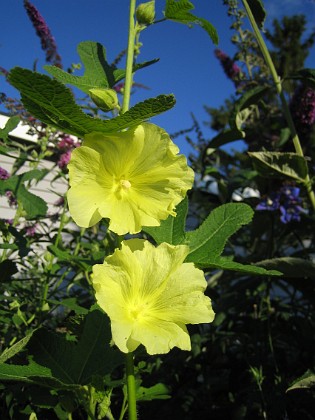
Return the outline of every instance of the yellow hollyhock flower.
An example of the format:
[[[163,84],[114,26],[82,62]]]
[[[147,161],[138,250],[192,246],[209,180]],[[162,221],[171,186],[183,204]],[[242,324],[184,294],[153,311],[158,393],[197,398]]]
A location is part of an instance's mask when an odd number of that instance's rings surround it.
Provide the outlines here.
[[[126,353],[134,351],[140,344],[144,345],[149,354],[160,354],[169,352],[175,346],[183,350],[191,350],[190,338],[185,324],[209,323],[213,321],[214,317],[210,299],[203,294],[207,284],[203,272],[195,267],[193,263],[183,263],[190,249],[185,245],[171,245],[164,242],[155,248],[149,241],[138,239],[132,239],[122,242],[122,247],[106,258],[103,264],[93,265],[92,281],[97,302],[110,318],[113,341],[121,351]]]
[[[140,232],[143,226],[159,226],[161,220],[165,219],[170,215],[176,216],[174,208],[184,198],[187,191],[192,187],[194,175],[192,169],[188,167],[185,156],[176,154],[180,151],[164,130],[154,124],[144,123],[135,128],[122,132],[110,135],[105,135],[101,133],[93,133],[86,135],[82,146],[72,151],[71,159],[68,165],[69,171],[70,188],[67,195],[70,213],[77,225],[84,227],[91,227],[103,218],[109,218],[109,229],[120,235]]]

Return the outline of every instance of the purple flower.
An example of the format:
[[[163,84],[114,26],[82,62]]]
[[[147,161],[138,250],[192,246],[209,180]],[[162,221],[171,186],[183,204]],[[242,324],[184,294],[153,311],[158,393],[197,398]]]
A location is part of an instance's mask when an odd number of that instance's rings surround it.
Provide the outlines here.
[[[12,191],[6,191],[5,194],[6,198],[7,197],[10,208],[11,207],[17,206],[17,200],[14,195]]]
[[[296,90],[293,96],[290,104],[290,108],[294,122],[298,131],[302,133],[307,133],[315,122],[315,90],[311,88],[300,85]]]
[[[25,227],[25,236],[30,237],[34,237],[36,234],[37,225],[36,223],[33,225],[29,225]]]
[[[4,168],[0,167],[0,180],[5,180],[9,178],[10,176],[10,175]]]
[[[219,60],[227,77],[233,81],[236,87],[240,84],[240,78],[242,73],[241,70],[235,62],[225,53],[221,50],[220,49],[216,49],[215,51],[215,55]]]
[[[56,66],[62,68],[61,58],[57,51],[57,46],[55,40],[50,31],[44,19],[34,5],[27,0],[24,0],[24,6],[29,17],[36,31],[36,33],[39,37],[41,41],[41,45],[42,49],[46,52],[46,61],[51,63]]]
[[[291,221],[300,221],[301,215],[303,213],[307,213],[307,210],[301,206],[303,198],[299,197],[300,192],[300,188],[288,185],[284,185],[279,191],[271,193],[269,197],[265,197],[256,207],[256,210],[280,211],[280,221],[285,224]]]
[[[61,150],[70,150],[76,147],[78,147],[79,143],[75,142],[69,135],[64,135],[60,141],[57,145],[57,148]]]
[[[59,161],[57,163],[58,167],[63,170],[65,169],[68,164],[70,160],[71,154],[71,150],[69,150],[67,151],[61,155]]]

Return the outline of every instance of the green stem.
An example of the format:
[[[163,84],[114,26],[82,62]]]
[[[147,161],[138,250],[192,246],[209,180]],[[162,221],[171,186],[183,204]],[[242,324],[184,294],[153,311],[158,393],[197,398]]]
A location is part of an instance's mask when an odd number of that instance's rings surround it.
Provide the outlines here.
[[[133,80],[133,64],[134,58],[135,38],[136,34],[135,23],[134,17],[136,8],[136,0],[130,0],[129,21],[128,48],[127,46],[126,72],[124,91],[123,103],[121,113],[125,113],[129,108],[130,99],[131,91]]]
[[[128,410],[129,420],[137,420],[136,401],[136,388],[134,370],[134,354],[132,353],[127,353],[126,356],[126,376],[127,382],[128,404]]]
[[[271,57],[268,49],[257,25],[254,17],[248,4],[247,0],[242,0],[244,6],[251,25],[253,29],[256,38],[262,54],[269,69],[273,78],[278,95],[279,95],[283,111],[291,133],[295,150],[299,156],[304,157],[304,155],[297,132],[296,131],[292,117],[284,94],[282,88],[282,84],[279,76],[278,75]],[[313,189],[312,191],[311,182],[309,175],[307,174],[305,178],[305,185],[313,208],[315,211],[315,195]]]

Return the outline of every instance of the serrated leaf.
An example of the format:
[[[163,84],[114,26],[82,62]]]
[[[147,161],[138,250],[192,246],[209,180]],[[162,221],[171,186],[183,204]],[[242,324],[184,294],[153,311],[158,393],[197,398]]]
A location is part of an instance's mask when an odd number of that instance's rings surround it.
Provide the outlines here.
[[[0,356],[0,363],[4,363],[5,362],[9,359],[11,358],[25,348],[32,336],[35,331],[36,330],[34,330],[16,343],[12,346],[4,350],[2,354]]]
[[[186,220],[188,209],[188,201],[187,196],[182,202],[177,205],[176,209],[177,217],[170,216],[165,220],[161,221],[160,227],[143,227],[143,231],[147,233],[154,239],[157,244],[164,242],[171,244],[176,245],[183,243],[185,239],[185,230]]]
[[[263,4],[261,0],[247,0],[247,2],[250,8],[256,22],[259,28],[262,29],[264,25],[264,23],[266,16],[266,12],[264,8]]]
[[[211,39],[213,43],[217,45],[219,40],[217,32],[214,26],[208,21],[206,19],[200,18],[189,12],[194,9],[194,5],[190,2],[186,0],[167,0],[165,9],[164,13],[166,19],[168,19],[190,26],[193,24],[198,24],[207,32]]]
[[[213,259],[210,257],[207,263],[201,263],[200,266],[206,268],[216,268],[218,269],[234,271],[246,274],[259,275],[278,276],[282,275],[282,272],[277,270],[269,270],[259,266],[255,265],[242,264],[234,261],[228,258],[222,257],[218,257]]]
[[[304,182],[308,173],[307,164],[305,158],[294,153],[268,152],[248,152],[249,156],[253,159],[253,163],[255,168],[259,174],[263,177],[270,178],[286,178],[293,179],[298,182]]]
[[[63,84],[71,84],[89,95],[89,90],[95,88],[111,88],[119,81],[125,77],[125,69],[118,69],[114,66],[109,64],[106,59],[106,48],[98,42],[87,41],[79,43],[77,49],[78,53],[84,66],[85,71],[83,76],[77,76],[64,71],[56,66],[44,66],[45,70]],[[150,65],[158,61],[159,60],[152,60],[150,61],[136,65],[133,70],[135,71]]]
[[[264,260],[255,264],[261,267],[268,269],[278,270],[282,272],[284,277],[297,278],[306,278],[315,279],[315,263],[311,261],[300,258],[292,257],[283,257],[279,258],[275,258],[268,260]]]
[[[241,226],[249,223],[252,219],[254,213],[250,206],[243,203],[227,203],[213,210],[199,228],[191,232],[187,232],[186,237],[186,242],[190,248],[190,253],[185,260],[200,264],[207,264],[220,256],[229,237],[233,235]]]
[[[15,67],[10,73],[9,77],[10,83],[20,91],[23,104],[30,113],[43,122],[58,128],[68,133],[81,137],[88,133],[95,132],[107,133],[115,132],[133,126],[137,125],[150,118],[172,108],[175,104],[175,100],[174,95],[161,95],[155,98],[151,98],[137,104],[128,111],[122,115],[109,120],[103,121],[98,118],[93,118],[84,113],[79,106],[75,103],[72,93],[68,88],[58,81],[47,76],[21,68]]]
[[[5,381],[23,382],[33,384],[37,384],[45,386],[58,388],[62,388],[67,387],[59,381],[52,377],[50,369],[32,362],[27,365],[0,364],[0,380]]]
[[[15,129],[18,125],[20,120],[20,117],[18,116],[13,116],[9,118],[5,125],[5,127],[0,129],[0,139],[1,139],[7,142],[9,133]]]
[[[305,389],[314,388],[315,386],[315,374],[311,371],[309,369],[306,373],[294,381],[292,385],[286,390],[286,392],[298,389]]]
[[[315,69],[307,68],[306,68],[298,71],[296,74],[287,76],[285,79],[291,79],[300,80],[305,85],[315,90]]]

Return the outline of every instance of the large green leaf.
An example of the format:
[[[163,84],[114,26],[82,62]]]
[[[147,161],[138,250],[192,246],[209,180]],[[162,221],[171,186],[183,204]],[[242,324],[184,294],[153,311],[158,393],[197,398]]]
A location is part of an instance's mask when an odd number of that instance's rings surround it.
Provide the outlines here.
[[[188,208],[188,201],[187,196],[176,208],[177,217],[170,216],[165,220],[161,222],[160,227],[144,227],[143,231],[149,234],[155,241],[158,244],[165,242],[175,245],[183,243],[185,239],[185,229],[186,219]]]
[[[41,329],[35,332],[29,341],[27,347],[31,356],[32,361],[27,365],[0,364],[0,379],[27,382],[55,388],[72,388],[91,383],[95,375],[103,376],[112,372],[116,367],[124,362],[123,354],[109,346],[111,335],[109,321],[108,317],[98,309],[94,309],[86,316],[82,334],[77,343],[66,339],[65,335],[57,334],[44,329]]]
[[[20,91],[23,104],[30,113],[43,122],[58,128],[68,133],[81,137],[88,133],[95,132],[109,133],[118,131],[141,123],[146,120],[171,108],[175,105],[175,100],[174,95],[161,95],[155,98],[151,98],[139,103],[122,115],[109,120],[104,121],[98,118],[93,118],[84,113],[79,106],[75,103],[72,93],[68,88],[58,81],[47,76],[25,69],[15,67],[10,73],[9,77],[10,83]]]
[[[190,254],[188,255],[186,260],[200,264],[207,264],[216,259],[216,257],[220,256],[229,237],[233,235],[241,226],[249,223],[252,219],[254,213],[250,206],[243,203],[228,203],[213,210],[199,228],[191,232],[187,232],[186,236],[186,240],[190,248]]]
[[[86,384],[91,382],[93,375],[98,375],[102,376],[111,372],[114,368],[123,363],[123,355],[118,351],[110,346],[111,335],[109,318],[102,312],[96,309],[89,313],[86,317],[83,328],[83,332],[77,343],[71,341],[67,341],[64,335],[60,335],[54,334],[42,329],[37,332],[33,337],[28,348],[35,362],[51,369],[53,377],[67,384]]]
[[[197,24],[201,26],[208,34],[213,42],[213,43],[217,45],[219,40],[217,32],[214,26],[210,22],[205,19],[193,15],[190,11],[194,9],[194,5],[190,1],[184,0],[167,0],[165,9],[164,13],[167,20],[168,19],[191,26],[193,24]]]
[[[85,71],[83,76],[76,76],[65,71],[55,66],[44,66],[45,70],[53,76],[59,81],[64,84],[70,84],[75,86],[84,92],[88,94],[90,89],[97,88],[109,88],[115,85],[117,82],[125,77],[125,69],[118,69],[114,66],[109,64],[106,59],[106,48],[97,42],[87,41],[80,43],[77,48],[78,53],[84,66]],[[159,60],[153,60],[151,61],[136,65],[134,71],[154,63]]]
[[[257,171],[262,177],[271,178],[286,178],[293,179],[298,182],[304,182],[308,172],[307,164],[305,158],[294,153],[268,152],[249,152],[249,156],[253,159],[254,166]]]

